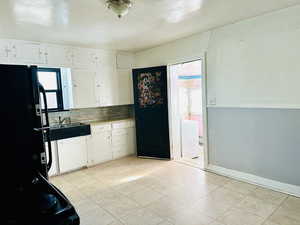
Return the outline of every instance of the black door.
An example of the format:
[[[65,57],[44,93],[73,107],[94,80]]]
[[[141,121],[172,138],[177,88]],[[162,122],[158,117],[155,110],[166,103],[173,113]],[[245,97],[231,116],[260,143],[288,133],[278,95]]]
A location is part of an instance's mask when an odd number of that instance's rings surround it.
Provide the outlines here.
[[[168,116],[167,82],[167,66],[161,66],[157,67],[138,69],[133,69],[133,76],[134,92],[135,108],[136,129],[137,143],[137,155],[141,157],[152,157],[157,158],[170,159],[169,125]]]

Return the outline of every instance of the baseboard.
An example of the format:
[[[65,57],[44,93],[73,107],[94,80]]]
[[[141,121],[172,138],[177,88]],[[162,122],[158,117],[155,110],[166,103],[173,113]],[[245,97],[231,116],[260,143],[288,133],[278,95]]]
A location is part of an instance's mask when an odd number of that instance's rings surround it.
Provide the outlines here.
[[[298,197],[300,197],[300,186],[293,185],[261,177],[247,173],[242,172],[225,168],[213,165],[210,164],[206,169],[206,171],[212,172],[221,175],[225,176],[242,181],[260,186],[266,188],[284,193]]]

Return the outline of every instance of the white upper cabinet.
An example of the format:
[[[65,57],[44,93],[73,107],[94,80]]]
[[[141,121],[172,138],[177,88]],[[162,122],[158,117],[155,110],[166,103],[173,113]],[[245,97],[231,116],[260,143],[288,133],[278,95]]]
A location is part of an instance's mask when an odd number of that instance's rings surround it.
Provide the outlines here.
[[[81,69],[73,69],[71,70],[72,76],[72,80],[73,90],[72,88],[73,96],[73,100],[74,108],[83,108],[96,107],[97,105],[96,97],[95,92],[95,72],[91,70]]]
[[[97,69],[96,68],[97,64],[99,60],[99,55],[97,54],[97,50],[93,49],[81,48],[73,48],[73,67],[76,68]]]
[[[12,47],[11,51],[14,56],[13,61],[14,61],[19,64],[45,64],[46,60],[45,59],[45,46],[40,43],[35,42],[17,41],[13,41],[12,43]]]
[[[125,53],[121,52],[117,54],[117,69],[132,69],[134,64],[134,55],[130,53]]]
[[[133,87],[132,74],[132,70],[117,70],[117,75],[118,91],[117,96],[118,94],[118,105],[124,105],[133,104],[134,100],[133,99]]]
[[[117,95],[118,101],[117,99],[118,105],[134,104],[133,103],[133,93],[132,74],[132,70],[134,62],[134,55],[129,53],[118,53],[117,56],[117,67],[117,87],[118,91]]]
[[[118,89],[116,77],[116,59],[115,54],[114,52],[106,51],[99,51],[99,59],[97,67],[96,78],[95,87],[96,85],[96,92],[95,92],[97,100],[98,106],[107,106],[118,105],[118,95],[117,97]]]
[[[11,48],[9,41],[5,40],[0,40],[0,62],[1,64],[8,63],[9,63],[11,55],[11,51],[10,46]]]
[[[28,41],[5,39],[0,39],[0,64],[36,65],[43,67],[71,68],[71,78],[72,88],[68,88],[73,92],[73,106],[70,108],[86,108],[133,104],[132,68],[134,63],[134,54],[126,52],[119,52],[112,50],[106,50],[85,48],[43,43]]]
[[[96,72],[95,82],[94,87],[95,85],[95,94],[96,98],[97,106],[109,106],[118,105],[117,102],[117,96],[118,90],[116,87],[115,82],[116,84],[114,73],[110,73],[108,68],[102,68],[100,72]]]
[[[91,61],[91,65],[93,69],[98,70],[99,70],[99,69],[101,65],[101,57],[102,55],[100,50],[95,50],[97,49],[93,50],[90,53]]]
[[[58,66],[67,67],[71,67],[73,62],[73,51],[71,47],[56,45],[46,45],[45,60],[46,61],[45,63],[49,66],[57,67]]]

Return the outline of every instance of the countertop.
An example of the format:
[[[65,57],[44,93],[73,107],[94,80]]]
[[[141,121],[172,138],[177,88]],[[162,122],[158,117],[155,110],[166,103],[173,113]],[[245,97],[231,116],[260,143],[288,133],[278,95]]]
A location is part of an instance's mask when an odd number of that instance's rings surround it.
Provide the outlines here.
[[[127,121],[133,121],[136,119],[132,118],[127,118],[123,119],[119,119],[105,120],[84,120],[76,121],[72,121],[73,124],[73,122],[76,123],[82,123],[88,125],[98,124],[105,123],[121,122],[124,121],[124,122]],[[51,124],[51,126],[53,126],[56,124]]]
[[[125,118],[127,119],[122,119],[106,120],[99,120],[85,121],[81,121],[79,122],[92,125],[94,124],[107,123],[120,122],[124,121],[122,122],[129,121],[134,121],[134,118]]]

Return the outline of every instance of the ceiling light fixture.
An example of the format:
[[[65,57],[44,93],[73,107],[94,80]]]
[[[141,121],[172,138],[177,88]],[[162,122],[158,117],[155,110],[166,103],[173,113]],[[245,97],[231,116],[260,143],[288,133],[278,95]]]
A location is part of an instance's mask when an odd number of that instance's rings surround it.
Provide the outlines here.
[[[132,5],[132,1],[130,0],[107,0],[106,2],[108,9],[110,9],[115,12],[118,16],[120,18],[127,14]]]

